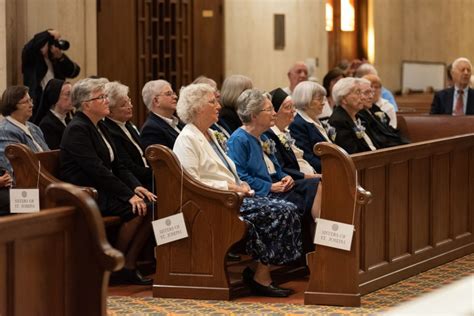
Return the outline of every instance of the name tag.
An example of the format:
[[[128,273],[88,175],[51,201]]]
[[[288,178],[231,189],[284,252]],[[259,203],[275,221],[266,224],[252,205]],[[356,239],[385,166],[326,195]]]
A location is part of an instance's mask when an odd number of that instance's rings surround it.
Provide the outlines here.
[[[39,212],[40,210],[39,189],[10,189],[10,213],[32,213]]]
[[[319,218],[316,220],[317,224],[316,231],[314,239],[314,244],[317,244],[334,248],[350,251],[352,239],[354,231],[354,226],[347,224],[328,220]]]
[[[152,224],[155,237],[157,245],[161,245],[175,241],[181,239],[188,237],[186,226],[184,221],[184,217],[182,213],[179,213],[174,215],[153,221]]]

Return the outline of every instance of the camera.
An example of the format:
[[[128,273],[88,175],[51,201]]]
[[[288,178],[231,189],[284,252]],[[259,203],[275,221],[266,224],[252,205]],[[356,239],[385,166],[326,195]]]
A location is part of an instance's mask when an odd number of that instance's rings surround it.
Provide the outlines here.
[[[70,46],[70,45],[69,41],[60,39],[58,40],[54,39],[49,42],[50,45],[53,45],[64,51],[68,50]]]

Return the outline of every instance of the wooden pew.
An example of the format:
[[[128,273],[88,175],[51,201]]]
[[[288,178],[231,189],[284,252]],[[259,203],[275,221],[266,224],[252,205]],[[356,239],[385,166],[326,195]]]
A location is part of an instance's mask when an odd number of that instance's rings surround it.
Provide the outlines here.
[[[434,94],[432,93],[411,93],[409,94],[400,95],[395,96],[395,99],[399,108],[399,113],[410,114],[414,114],[429,113],[431,108],[432,103]]]
[[[474,134],[458,136],[389,148],[350,156],[337,146],[323,143],[316,145],[315,152],[322,158],[324,186],[321,217],[350,224],[355,210],[355,232],[351,252],[317,245],[315,252],[308,254],[308,264],[311,272],[310,279],[305,295],[305,304],[318,304],[360,306],[360,296],[468,254],[474,251]],[[359,209],[355,206],[367,200],[368,196],[359,185],[372,193],[373,202]]]
[[[29,147],[23,144],[11,144],[6,147],[5,153],[11,164],[13,169],[17,188],[36,188],[38,184],[38,174],[39,176],[40,206],[44,206],[46,196],[45,193],[46,189],[50,184],[62,182],[58,179],[60,162],[59,159],[59,150],[55,150],[37,153],[32,152]],[[114,229],[121,225],[120,217],[116,216],[107,216],[102,218],[106,227]],[[97,198],[97,191],[93,188],[82,188],[93,197]]]
[[[154,171],[158,199],[155,211],[155,219],[163,218],[180,212],[182,195],[182,211],[185,221],[189,237],[170,243],[156,247],[155,251],[157,263],[153,289],[153,296],[158,297],[179,298],[212,299],[228,300],[239,294],[244,288],[240,278],[235,280],[230,279],[226,262],[226,255],[230,248],[245,236],[247,229],[246,224],[239,219],[242,196],[234,192],[214,189],[198,182],[182,169],[176,157],[170,149],[160,145],[150,145],[146,151],[146,157]]]
[[[474,133],[474,116],[463,116],[441,115],[420,114],[414,115],[401,115],[397,115],[398,128],[401,134],[411,140],[411,142],[417,142],[442,138],[465,134],[468,133]]]
[[[105,316],[107,289],[110,272],[120,269],[124,263],[123,255],[109,245],[105,237],[104,227],[97,206],[92,198],[79,188],[69,184],[52,184],[46,191],[44,199],[46,205],[39,213],[15,215],[0,217],[0,315],[76,315]]]

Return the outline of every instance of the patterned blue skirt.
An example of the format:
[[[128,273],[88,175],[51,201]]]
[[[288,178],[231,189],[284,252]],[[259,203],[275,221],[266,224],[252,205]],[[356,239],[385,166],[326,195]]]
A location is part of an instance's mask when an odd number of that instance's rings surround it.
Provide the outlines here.
[[[301,225],[300,217],[296,211],[297,206],[290,202],[279,199],[264,197],[250,197],[244,199],[240,209],[244,221],[249,224],[248,240],[246,246],[247,253],[257,260],[264,264],[281,265],[291,262],[302,256],[302,248]]]

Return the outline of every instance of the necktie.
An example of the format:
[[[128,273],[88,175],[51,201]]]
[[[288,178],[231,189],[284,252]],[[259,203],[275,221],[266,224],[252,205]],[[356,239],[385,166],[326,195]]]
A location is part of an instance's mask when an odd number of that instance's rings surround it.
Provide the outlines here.
[[[462,90],[458,90],[458,98],[457,98],[455,106],[453,115],[459,116],[460,115],[464,115],[463,106],[464,108],[463,95],[464,91]]]

